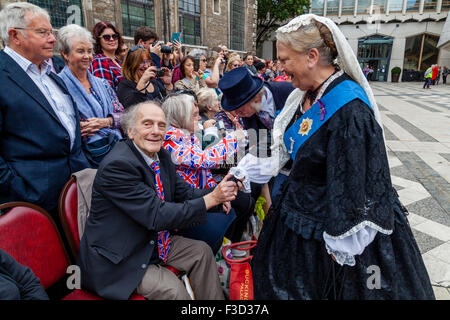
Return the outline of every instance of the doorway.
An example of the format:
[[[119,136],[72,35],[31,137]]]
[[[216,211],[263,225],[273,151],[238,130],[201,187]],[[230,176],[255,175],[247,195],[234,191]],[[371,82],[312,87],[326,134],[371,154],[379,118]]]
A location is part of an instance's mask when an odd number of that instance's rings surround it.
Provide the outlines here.
[[[373,72],[371,78],[372,81],[387,81],[390,60],[392,48],[393,38],[387,36],[376,35],[364,38],[358,40],[358,59],[361,69],[368,65],[373,69]]]

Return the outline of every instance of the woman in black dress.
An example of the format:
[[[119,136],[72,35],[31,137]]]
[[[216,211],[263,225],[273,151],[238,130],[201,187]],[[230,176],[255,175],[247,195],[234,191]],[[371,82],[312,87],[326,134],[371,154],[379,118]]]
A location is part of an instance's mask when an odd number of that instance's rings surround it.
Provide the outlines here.
[[[379,112],[370,88],[345,37],[331,20],[313,15],[301,15],[277,31],[277,45],[279,61],[297,89],[290,95],[283,110],[274,122],[274,151],[279,163],[277,171],[288,172],[280,191],[265,221],[252,263],[256,299],[435,299],[426,269],[406,217],[406,212],[392,186]]]

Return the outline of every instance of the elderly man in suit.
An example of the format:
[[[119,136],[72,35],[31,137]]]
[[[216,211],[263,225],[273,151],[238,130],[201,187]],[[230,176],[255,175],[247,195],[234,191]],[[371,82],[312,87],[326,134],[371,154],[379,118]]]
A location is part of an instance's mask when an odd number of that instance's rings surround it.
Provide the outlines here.
[[[81,148],[81,137],[79,115],[77,109],[62,80],[53,73],[46,60],[52,57],[55,43],[49,16],[45,10],[29,3],[20,2],[7,5],[0,13],[0,34],[7,47],[0,52],[0,202],[23,201],[37,204],[56,216],[58,198],[62,188],[72,173],[83,169],[89,166]]]
[[[235,199],[238,190],[236,183],[229,180],[230,174],[214,189],[196,189],[189,186],[177,173],[169,152],[161,148],[166,132],[166,118],[162,108],[149,100],[129,108],[122,117],[121,124],[125,128],[129,138],[118,142],[115,147],[104,159],[100,165],[93,185],[91,209],[81,241],[78,262],[82,272],[81,276],[82,286],[108,299],[126,299],[135,291],[149,299],[189,299],[188,293],[179,279],[164,266],[169,265],[188,274],[196,299],[224,299],[219,280],[215,260],[210,247],[205,242],[186,238],[177,235],[175,230],[192,227],[206,222],[206,211],[221,204],[228,213],[231,208],[229,202]]]

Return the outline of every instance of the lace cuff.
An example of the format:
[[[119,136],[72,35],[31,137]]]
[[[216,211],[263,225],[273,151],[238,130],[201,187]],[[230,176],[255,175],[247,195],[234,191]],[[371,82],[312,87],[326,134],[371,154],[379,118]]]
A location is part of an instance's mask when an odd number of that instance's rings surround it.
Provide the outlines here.
[[[362,254],[365,249],[374,239],[378,231],[378,230],[366,224],[359,224],[363,227],[354,232],[355,233],[350,234],[343,238],[338,238],[329,236],[326,232],[323,232],[323,237],[325,241],[326,247],[328,254],[332,254],[335,258],[337,263],[341,265],[345,264],[351,266],[355,266],[355,260],[354,256]]]

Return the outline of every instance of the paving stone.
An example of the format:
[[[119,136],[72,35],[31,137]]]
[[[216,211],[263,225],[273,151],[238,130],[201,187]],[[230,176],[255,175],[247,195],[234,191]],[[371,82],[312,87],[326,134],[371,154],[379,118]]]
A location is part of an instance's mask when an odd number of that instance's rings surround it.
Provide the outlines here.
[[[443,244],[444,242],[429,235],[412,228],[412,231],[416,241],[419,247],[421,254],[423,254]]]
[[[433,197],[429,197],[429,198],[418,201],[408,205],[406,207],[409,211],[428,219],[437,222],[446,226],[450,228],[450,215],[445,211],[442,208]]]

